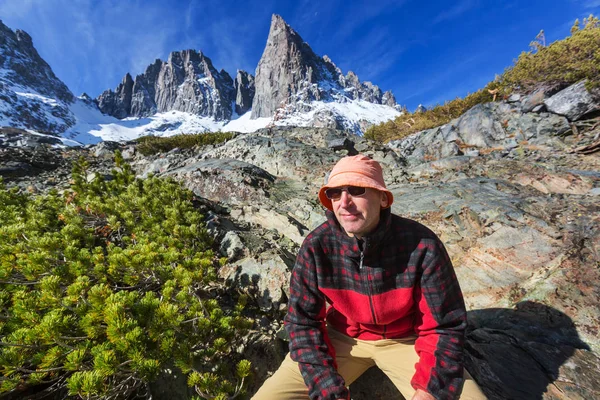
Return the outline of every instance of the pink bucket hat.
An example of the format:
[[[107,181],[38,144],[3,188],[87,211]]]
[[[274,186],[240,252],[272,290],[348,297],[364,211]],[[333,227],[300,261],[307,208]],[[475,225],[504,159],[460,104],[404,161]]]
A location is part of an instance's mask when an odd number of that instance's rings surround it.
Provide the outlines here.
[[[343,157],[333,168],[325,185],[320,189],[318,194],[320,202],[329,210],[333,210],[331,200],[326,197],[325,192],[328,188],[347,186],[356,186],[376,189],[386,193],[388,200],[388,207],[392,205],[393,201],[393,195],[386,187],[383,177],[382,169],[379,163],[366,156],[360,155]]]

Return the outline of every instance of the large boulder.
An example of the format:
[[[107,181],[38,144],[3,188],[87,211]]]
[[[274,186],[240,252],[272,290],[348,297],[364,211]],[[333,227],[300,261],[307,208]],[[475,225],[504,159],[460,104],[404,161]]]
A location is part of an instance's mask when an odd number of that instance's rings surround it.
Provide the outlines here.
[[[212,159],[200,160],[190,164],[164,172],[161,176],[170,177],[180,181],[197,195],[215,202],[240,205],[253,203],[260,204],[268,195],[266,191],[274,182],[275,177],[257,166],[239,160],[222,158],[224,159]]]
[[[531,113],[522,114],[516,104],[500,102],[480,104],[472,108],[460,117],[442,126],[419,132],[399,140],[391,141],[388,145],[411,164],[414,165],[447,157],[468,154],[474,150],[509,150],[516,147],[525,142],[533,144],[557,146],[561,144],[555,138],[570,131],[570,127],[566,118],[553,114],[545,113],[541,114]]]
[[[571,121],[577,121],[586,114],[600,109],[600,105],[597,97],[591,94],[586,87],[587,81],[584,80],[570,86],[547,99],[544,102],[549,111],[559,115],[563,115]]]

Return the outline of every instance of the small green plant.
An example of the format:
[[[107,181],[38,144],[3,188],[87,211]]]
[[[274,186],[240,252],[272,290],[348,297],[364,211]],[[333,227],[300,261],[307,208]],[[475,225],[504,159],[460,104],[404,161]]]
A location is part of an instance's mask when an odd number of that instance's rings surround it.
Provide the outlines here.
[[[145,180],[136,179],[118,152],[111,181],[98,175],[90,181],[86,163],[82,160],[73,167],[73,186],[62,195],[55,192],[34,197],[6,187],[0,180],[0,329],[0,395],[17,394],[28,388],[39,388],[48,392],[57,391],[84,398],[125,398],[146,393],[145,388],[165,366],[174,365],[188,375],[190,383],[203,398],[225,398],[243,393],[244,379],[250,374],[250,365],[235,351],[250,321],[241,314],[247,301],[243,296],[228,292],[217,276],[219,260],[212,251],[212,241],[205,228],[203,216],[193,207],[193,194],[174,182],[151,177]]]
[[[137,149],[141,153],[146,156],[162,152],[166,152],[176,148],[190,148],[196,146],[201,146],[222,143],[236,136],[234,132],[216,132],[214,133],[190,134],[177,135],[168,137],[148,136],[137,139],[138,145]]]

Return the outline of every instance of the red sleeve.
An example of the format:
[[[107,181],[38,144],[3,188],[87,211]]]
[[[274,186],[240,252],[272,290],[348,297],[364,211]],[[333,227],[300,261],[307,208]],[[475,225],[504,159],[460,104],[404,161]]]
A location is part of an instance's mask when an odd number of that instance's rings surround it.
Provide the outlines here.
[[[415,329],[418,336],[416,341],[415,348],[419,356],[419,361],[416,366],[416,372],[411,382],[412,386],[416,389],[421,389],[431,394],[437,399],[458,399],[463,383],[463,355],[464,337],[466,326],[466,311],[461,291],[452,264],[444,247],[438,238],[421,240],[419,247],[424,253],[420,285],[415,294],[415,301],[420,312]]]
[[[333,400],[343,398],[349,399],[349,392],[342,377],[336,370],[335,351],[329,340],[325,324],[326,303],[324,296],[318,289],[317,268],[314,260],[313,247],[308,245],[308,237],[301,248],[292,273],[290,287],[290,298],[288,306],[288,312],[284,320],[285,326],[290,338],[290,354],[292,359],[297,362],[308,389],[310,398],[314,399]]]

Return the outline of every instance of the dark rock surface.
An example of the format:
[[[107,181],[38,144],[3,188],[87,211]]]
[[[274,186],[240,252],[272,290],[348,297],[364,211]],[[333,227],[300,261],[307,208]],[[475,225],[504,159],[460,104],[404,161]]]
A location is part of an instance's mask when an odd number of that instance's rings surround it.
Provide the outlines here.
[[[98,108],[104,113],[120,119],[125,118],[130,115],[131,111],[133,87],[134,82],[130,74],[128,72],[120,84],[117,87],[114,92],[109,90],[102,93],[97,100]]]
[[[255,89],[254,76],[242,70],[238,70],[234,83],[234,87],[236,92],[235,106],[235,110],[238,115],[242,115],[251,109],[255,93]]]

